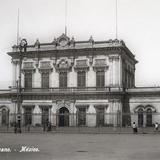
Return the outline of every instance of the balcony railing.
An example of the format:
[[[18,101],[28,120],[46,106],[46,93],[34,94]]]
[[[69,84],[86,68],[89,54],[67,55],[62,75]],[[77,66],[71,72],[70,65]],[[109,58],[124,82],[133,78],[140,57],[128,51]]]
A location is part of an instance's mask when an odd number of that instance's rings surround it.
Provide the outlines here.
[[[58,88],[32,88],[30,89],[26,88],[22,88],[22,92],[35,92],[42,93],[40,92],[59,93],[65,93],[63,92],[67,93],[80,92],[118,92],[123,91],[123,88],[119,87],[88,87],[82,88],[74,87],[60,88],[56,87]]]

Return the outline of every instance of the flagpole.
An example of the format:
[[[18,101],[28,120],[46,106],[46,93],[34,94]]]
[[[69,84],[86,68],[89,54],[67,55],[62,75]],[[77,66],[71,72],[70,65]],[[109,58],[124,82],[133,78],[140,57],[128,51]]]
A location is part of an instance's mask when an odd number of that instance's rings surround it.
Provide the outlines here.
[[[116,33],[116,39],[118,39],[118,1],[116,0],[116,27],[115,25]]]
[[[65,35],[67,35],[67,0],[65,0]]]
[[[17,17],[18,15],[17,20],[17,47],[19,44],[19,7],[18,9],[18,13]]]

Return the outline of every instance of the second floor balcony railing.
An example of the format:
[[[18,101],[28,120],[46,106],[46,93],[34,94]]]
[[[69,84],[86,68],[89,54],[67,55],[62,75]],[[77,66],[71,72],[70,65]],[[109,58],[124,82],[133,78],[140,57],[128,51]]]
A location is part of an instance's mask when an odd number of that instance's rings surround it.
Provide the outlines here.
[[[60,88],[56,87],[58,88],[22,88],[22,92],[37,92],[35,93],[39,92],[38,93],[44,92],[55,93],[66,93],[81,92],[118,92],[123,91],[123,88],[119,87],[83,87],[85,88],[74,87]]]

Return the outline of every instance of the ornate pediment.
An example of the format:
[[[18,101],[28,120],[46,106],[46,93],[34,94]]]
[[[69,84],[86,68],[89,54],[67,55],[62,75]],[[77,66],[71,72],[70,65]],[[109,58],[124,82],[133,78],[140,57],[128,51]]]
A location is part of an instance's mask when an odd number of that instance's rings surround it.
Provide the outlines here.
[[[71,102],[66,100],[57,100],[56,105],[57,103],[57,110],[58,112],[60,108],[65,107],[69,110],[70,113],[71,111]]]
[[[70,40],[69,36],[68,38],[64,33],[59,37],[57,38],[57,42],[59,46],[64,47],[69,44]]]
[[[57,63],[55,69],[56,67],[56,70],[60,72],[61,71],[70,71],[71,69],[71,65],[68,60],[69,59],[62,58],[64,59],[62,59]]]

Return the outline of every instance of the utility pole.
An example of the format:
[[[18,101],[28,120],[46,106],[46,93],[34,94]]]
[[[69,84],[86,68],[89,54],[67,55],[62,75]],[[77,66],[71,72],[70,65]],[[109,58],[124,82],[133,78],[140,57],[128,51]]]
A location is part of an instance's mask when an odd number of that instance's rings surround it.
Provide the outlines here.
[[[19,45],[18,44],[19,54],[19,74],[17,86],[17,106],[18,110],[17,113],[18,111],[17,116],[17,132],[19,133],[23,132],[21,130],[21,118],[22,120],[21,111],[22,101],[22,97],[21,90],[22,92],[21,87],[21,80],[22,64],[23,56],[23,52],[26,52],[27,45],[27,41],[26,39],[22,39]]]

